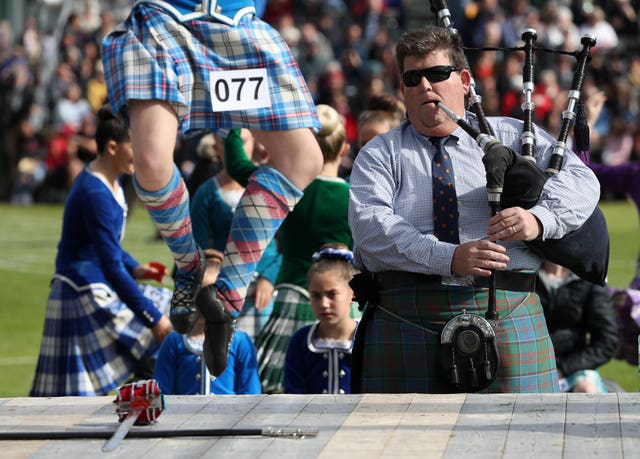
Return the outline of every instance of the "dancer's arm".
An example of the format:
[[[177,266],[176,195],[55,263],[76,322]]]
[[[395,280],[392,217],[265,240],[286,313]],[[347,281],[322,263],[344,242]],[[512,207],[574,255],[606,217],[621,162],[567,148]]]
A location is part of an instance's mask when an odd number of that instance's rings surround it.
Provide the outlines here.
[[[248,180],[251,175],[258,167],[248,156],[245,150],[243,141],[241,137],[241,129],[231,129],[224,142],[225,166],[230,176],[244,187],[248,186]]]

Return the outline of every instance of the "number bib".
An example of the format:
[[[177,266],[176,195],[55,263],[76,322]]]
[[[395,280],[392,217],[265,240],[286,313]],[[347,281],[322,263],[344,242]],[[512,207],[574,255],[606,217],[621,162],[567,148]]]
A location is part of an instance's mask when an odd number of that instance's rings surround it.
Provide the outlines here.
[[[210,89],[212,104],[212,112],[219,112],[262,108],[271,106],[267,69],[257,69],[215,71],[210,73]]]

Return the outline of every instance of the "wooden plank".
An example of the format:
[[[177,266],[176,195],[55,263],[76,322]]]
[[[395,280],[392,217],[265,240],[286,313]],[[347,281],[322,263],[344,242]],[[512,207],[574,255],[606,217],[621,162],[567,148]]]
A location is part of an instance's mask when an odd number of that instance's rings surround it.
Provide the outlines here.
[[[61,397],[53,399],[41,399],[24,397],[12,399],[8,402],[0,406],[0,427],[4,430],[21,430],[48,431],[60,427],[70,426],[84,420],[97,411],[102,409],[107,405],[112,406],[113,397]]]
[[[232,429],[267,396],[263,395],[253,395],[231,396],[215,395],[217,396],[173,396],[167,397],[167,408],[157,424],[162,429]],[[154,458],[160,457],[183,458],[190,458],[204,456],[219,442],[227,437],[181,437],[153,440],[153,446],[139,456],[132,456]],[[130,451],[132,455],[138,452],[132,448],[137,444],[147,444],[150,440],[143,439],[129,439],[127,443],[127,448],[122,448],[121,453],[126,454]]]
[[[67,430],[77,424],[88,429],[93,428],[95,422],[87,422],[98,413],[108,410],[113,412],[112,397],[70,397],[48,398],[24,398],[11,399],[0,406],[0,430],[5,431],[15,430],[40,432],[47,431],[62,431]],[[99,452],[103,442],[102,440],[69,440],[63,441],[32,440],[28,441],[10,441],[1,442],[2,454],[4,458],[22,457],[43,458],[58,458],[68,459],[74,456],[68,451],[75,451],[77,455],[79,441],[83,442],[82,447],[89,451]]]
[[[166,408],[155,424],[148,426],[134,426],[133,430],[140,430],[192,428],[230,428],[265,396],[165,396]],[[35,457],[68,459],[81,448],[88,453],[99,453],[104,458],[125,456],[130,457],[168,457],[192,457],[199,452],[205,453],[220,438],[184,438],[171,439],[125,439],[113,453],[101,453],[104,440],[77,440],[35,441],[21,442],[31,446],[27,449]],[[112,402],[114,397],[76,397],[68,399],[76,403],[67,407],[64,398],[50,400],[47,404],[32,403],[38,399],[24,399],[27,412],[21,423],[20,430],[67,430],[71,427],[75,430],[115,430],[118,425]],[[93,415],[91,419],[69,417],[69,411],[79,406],[87,407],[92,404],[96,406],[102,405]],[[44,428],[33,423],[33,419],[47,419],[54,424],[54,428]],[[52,416],[47,414],[52,411],[60,414]],[[66,422],[61,424],[61,415]]]
[[[323,458],[348,457],[352,459],[378,457],[391,457],[401,455],[428,457],[437,457],[429,453],[440,454],[446,445],[446,440],[464,400],[464,395],[456,394],[437,396],[425,394],[367,394],[337,432],[318,457]]]
[[[627,458],[636,458],[640,456],[640,393],[635,392],[633,393],[618,393],[619,409],[621,428],[621,440],[623,453],[622,457]]]
[[[264,440],[261,444],[264,448],[260,457],[264,459],[297,458],[313,458],[318,456],[326,444],[340,428],[344,421],[357,405],[362,396],[358,395],[317,395],[312,396],[292,395],[282,395],[272,396],[272,402],[281,409],[285,406],[291,407],[292,401],[299,405],[291,411],[291,419],[288,424],[280,423],[290,428],[306,428],[319,430],[317,435],[298,439],[290,438],[273,438],[267,444]]]
[[[112,454],[100,451],[105,440],[5,441],[0,443],[2,458],[51,458],[72,459],[88,457],[144,459],[210,457],[279,459],[296,458],[359,458],[424,457],[434,458],[483,457],[514,459],[558,457],[580,459],[593,456],[635,458],[640,450],[640,393],[620,393],[616,394],[505,394],[501,395],[463,394],[438,395],[418,394],[316,395],[168,396],[166,409],[155,426],[136,426],[135,429],[224,428],[257,428],[267,426],[292,427],[317,427],[320,435],[304,439],[249,437],[138,439],[127,438]],[[21,398],[0,400],[0,430],[38,431],[65,430],[115,430],[117,423],[111,397],[64,397],[60,398]]]
[[[227,457],[231,455],[236,459],[262,457],[266,458],[273,457],[283,458],[298,457],[299,448],[303,448],[305,443],[309,441],[317,441],[312,437],[305,439],[257,437],[253,438],[246,437],[242,442],[233,437],[225,437],[219,439],[215,444],[210,446],[203,457]],[[259,403],[250,410],[246,410],[244,414],[233,427],[242,428],[290,427],[299,425],[294,422],[299,412],[305,408],[313,399],[315,395],[272,395],[261,399]]]
[[[617,394],[567,394],[565,429],[564,434],[565,449],[564,459],[582,459],[586,457],[609,457],[613,458],[622,457],[622,444],[620,440],[620,422]]]
[[[328,443],[342,427],[345,421],[357,407],[364,395],[316,395],[298,414],[291,425],[317,427],[319,430],[318,436],[311,441],[305,440],[296,445],[297,457],[306,458],[311,458],[318,457]],[[270,454],[264,457],[272,457],[276,458]]]
[[[466,401],[466,394],[442,394],[436,395],[416,394],[410,405],[400,421],[388,441],[382,457],[395,457],[399,456],[435,458],[443,455],[455,425],[459,418],[459,414]]]
[[[339,430],[319,455],[319,459],[332,459],[338,457],[348,457],[352,459],[380,457],[384,451],[388,440],[410,405],[414,396],[410,394],[391,394],[387,395],[373,394],[365,394]]]
[[[481,394],[468,394],[457,420],[443,457],[454,459],[464,457],[472,457],[476,459],[502,457],[516,400],[516,394],[496,394],[488,396]]]
[[[565,394],[518,394],[516,400],[505,444],[503,457],[516,459],[562,457],[564,442],[563,436],[565,420]],[[483,447],[493,447],[486,443]]]
[[[106,453],[100,451],[106,440],[100,439],[76,439],[74,440],[62,440],[48,441],[37,451],[28,457],[35,459],[66,459],[78,457],[102,457],[109,459],[118,457],[124,447],[132,457],[139,457],[153,445],[153,440],[146,444],[139,440],[132,444],[127,439],[114,452]],[[52,430],[95,431],[95,430],[115,432],[119,424],[113,403],[115,396],[106,396],[102,397],[68,397],[74,402],[89,405],[94,405],[97,409],[88,416],[81,419],[67,418],[64,429],[50,429]],[[50,399],[46,410],[42,415],[47,416],[50,411],[63,413],[68,410],[61,409],[60,399]]]

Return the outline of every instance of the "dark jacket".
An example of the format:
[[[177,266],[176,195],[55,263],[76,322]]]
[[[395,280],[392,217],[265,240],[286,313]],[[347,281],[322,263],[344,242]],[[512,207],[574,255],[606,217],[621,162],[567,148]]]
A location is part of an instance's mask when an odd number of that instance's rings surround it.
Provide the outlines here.
[[[537,279],[537,292],[540,297],[549,331],[554,347],[558,369],[566,376],[579,370],[596,368],[606,363],[615,356],[619,343],[618,330],[614,308],[608,289],[581,279],[570,273],[570,279],[550,294],[541,278]]]

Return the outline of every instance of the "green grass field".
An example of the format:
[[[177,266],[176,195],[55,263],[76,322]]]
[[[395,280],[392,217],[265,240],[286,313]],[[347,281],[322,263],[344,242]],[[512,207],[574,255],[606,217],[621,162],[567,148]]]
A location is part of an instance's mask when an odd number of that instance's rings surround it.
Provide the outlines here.
[[[16,397],[28,395],[39,349],[50,279],[54,269],[54,260],[61,227],[62,205],[38,205],[28,208],[13,207],[0,203],[0,397]],[[608,222],[611,236],[611,259],[609,273],[609,284],[620,288],[628,285],[635,272],[636,258],[640,244],[638,218],[635,208],[627,202],[608,202],[601,205]],[[170,265],[170,255],[163,242],[154,239],[155,231],[145,211],[139,206],[130,214],[123,246],[141,262],[156,260]],[[602,368],[603,375],[616,381],[627,391],[638,391],[638,374],[636,368],[622,361],[614,360]]]

